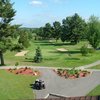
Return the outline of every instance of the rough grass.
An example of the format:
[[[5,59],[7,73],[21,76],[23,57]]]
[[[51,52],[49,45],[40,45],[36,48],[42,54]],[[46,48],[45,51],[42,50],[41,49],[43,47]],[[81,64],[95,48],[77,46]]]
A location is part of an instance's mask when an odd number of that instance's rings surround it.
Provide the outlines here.
[[[36,77],[32,76],[21,75],[17,75],[10,73],[5,70],[0,70],[0,100],[12,100],[16,99],[19,100],[23,99],[21,100],[28,99],[33,99],[35,98],[35,94],[33,94],[33,91],[31,87],[30,88],[30,84],[31,84],[35,81]]]
[[[24,66],[28,65],[39,66],[61,67],[77,67],[88,64],[92,63],[100,59],[100,50],[95,51],[95,53],[87,55],[88,56],[82,56],[80,52],[81,45],[82,47],[84,44],[88,44],[88,42],[84,41],[81,42],[76,45],[70,45],[70,43],[63,43],[60,41],[56,42],[58,43],[46,41],[32,41],[31,44],[31,46],[26,49],[30,51],[25,55],[27,56],[23,57],[15,57],[16,52],[12,52],[8,51],[5,53],[5,61],[7,65],[13,65],[17,62],[19,62],[19,65],[26,65]],[[41,63],[34,63],[33,60],[35,53],[35,49],[38,47],[36,46],[40,46],[43,58],[43,62]],[[68,50],[69,51],[63,52],[61,52],[57,51],[57,48],[64,48]]]
[[[99,85],[89,93],[88,96],[96,96],[100,95],[100,85]]]

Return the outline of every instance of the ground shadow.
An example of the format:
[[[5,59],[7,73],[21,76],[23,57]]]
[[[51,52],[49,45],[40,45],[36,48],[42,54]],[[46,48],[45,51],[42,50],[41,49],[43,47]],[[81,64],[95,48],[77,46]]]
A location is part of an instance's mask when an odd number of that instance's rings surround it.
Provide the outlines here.
[[[73,51],[59,51],[55,50],[57,51],[48,51],[51,53],[57,53],[62,54],[67,53],[68,55],[72,54],[76,54],[81,52],[77,50]]]
[[[69,42],[66,43],[66,42],[59,43],[55,42],[43,41],[34,41],[34,43],[38,43],[39,45],[46,46],[51,46],[49,45],[53,46],[51,45],[56,46],[61,46],[70,45],[74,45]]]
[[[45,46],[61,46],[72,45],[69,43],[53,43],[47,42],[49,43],[40,43],[40,45]]]
[[[30,88],[35,89],[36,89],[35,85],[34,84],[30,84]]]
[[[6,64],[2,65],[0,63],[0,66],[8,66]]]
[[[80,58],[75,58],[71,57],[73,58],[69,57],[71,58],[66,58],[66,60],[80,60]]]
[[[68,53],[73,54],[82,53],[78,50],[74,50],[76,51],[68,51]]]
[[[26,59],[22,62],[33,62],[33,58],[24,58]]]

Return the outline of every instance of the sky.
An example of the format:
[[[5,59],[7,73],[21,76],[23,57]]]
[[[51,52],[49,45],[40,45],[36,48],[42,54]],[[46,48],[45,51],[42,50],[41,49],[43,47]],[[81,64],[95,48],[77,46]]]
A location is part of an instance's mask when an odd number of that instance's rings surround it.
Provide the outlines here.
[[[57,21],[62,22],[62,20],[66,18],[67,16],[71,16],[75,14],[76,13],[78,13],[83,19],[88,20],[88,18],[92,15],[96,15],[94,16],[100,17],[100,0],[11,0],[11,3],[14,3],[13,7],[16,11],[16,14],[12,23],[15,24],[22,24],[22,27],[29,27],[34,28],[43,26],[47,23],[49,22],[52,25],[53,22]]]

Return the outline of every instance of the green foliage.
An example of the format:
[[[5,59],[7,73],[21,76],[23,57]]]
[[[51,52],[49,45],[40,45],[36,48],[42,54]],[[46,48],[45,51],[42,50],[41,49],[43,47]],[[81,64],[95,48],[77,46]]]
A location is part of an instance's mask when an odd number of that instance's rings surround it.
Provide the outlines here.
[[[17,61],[15,64],[16,68],[19,64]]]
[[[0,41],[0,50],[2,50],[4,52],[6,48],[6,47],[2,41]]]
[[[44,39],[50,39],[51,37],[52,32],[52,30],[53,32],[52,27],[50,23],[46,23],[44,28],[43,29],[43,35]]]
[[[21,31],[20,36],[18,42],[24,46],[26,49],[30,44],[29,45],[28,33],[24,31]]]
[[[79,41],[83,36],[86,30],[86,24],[84,20],[76,13],[72,16],[66,17],[66,19],[63,19],[62,23],[63,25],[62,24],[63,33],[61,39],[63,41],[67,40],[68,41],[74,42],[76,45],[77,41],[78,43]]]
[[[62,30],[60,22],[56,21],[53,23],[53,30],[52,37],[56,39],[56,42],[61,36]]]
[[[11,51],[18,51],[19,52],[24,48],[22,44],[20,43],[16,44],[14,44],[11,49]]]
[[[86,45],[83,45],[80,50],[82,54],[82,56],[86,56],[89,52],[89,50]]]
[[[37,47],[36,52],[34,59],[34,62],[39,63],[41,62],[43,58],[42,57],[40,47]]]
[[[88,27],[87,38],[90,44],[91,44],[94,49],[95,49],[99,46],[100,42],[100,20],[97,18],[99,17],[91,16],[88,23]]]
[[[0,52],[1,54],[0,55],[3,55],[1,56],[0,57],[1,61],[1,65],[4,65],[3,51],[7,51],[6,50],[11,48],[8,46],[11,46],[11,39],[8,38],[13,36],[13,35],[11,31],[13,28],[12,24],[11,26],[10,24],[13,19],[14,15],[15,17],[15,12],[16,12],[13,8],[12,6],[14,5],[10,3],[10,0],[0,0]]]
[[[78,74],[79,70],[76,70],[74,66],[72,69],[68,70],[67,71],[69,75],[73,75]]]

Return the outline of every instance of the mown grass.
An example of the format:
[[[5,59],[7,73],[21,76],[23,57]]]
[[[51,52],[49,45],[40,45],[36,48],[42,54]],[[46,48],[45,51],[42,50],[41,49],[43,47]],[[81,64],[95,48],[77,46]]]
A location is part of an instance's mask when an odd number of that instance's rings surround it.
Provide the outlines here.
[[[90,68],[92,69],[100,69],[100,64],[92,67]]]
[[[87,55],[88,56],[82,56],[80,52],[81,45],[82,47],[84,44],[88,44],[88,42],[84,41],[81,42],[76,45],[70,45],[70,43],[63,43],[60,41],[59,40],[56,44],[56,42],[42,41],[32,41],[31,44],[31,46],[26,49],[30,51],[25,55],[27,56],[21,57],[15,57],[16,52],[12,52],[8,51],[5,53],[5,61],[7,65],[13,65],[17,62],[19,62],[19,65],[23,65],[27,66],[29,65],[36,66],[40,66],[57,67],[76,67],[92,63],[100,59],[100,50],[95,51],[95,53]],[[35,53],[35,49],[38,47],[36,46],[40,46],[43,58],[43,62],[41,63],[34,63],[33,60]],[[67,52],[61,52],[57,51],[57,48],[64,48],[68,50]]]
[[[99,85],[89,93],[88,92],[88,96],[96,96],[100,95],[100,85]]]
[[[33,99],[35,98],[35,94],[33,94],[33,91],[31,87],[30,88],[30,84],[31,84],[35,81],[36,77],[32,76],[21,75],[17,75],[10,73],[5,70],[0,70],[0,100],[13,100],[18,99],[16,100]]]

